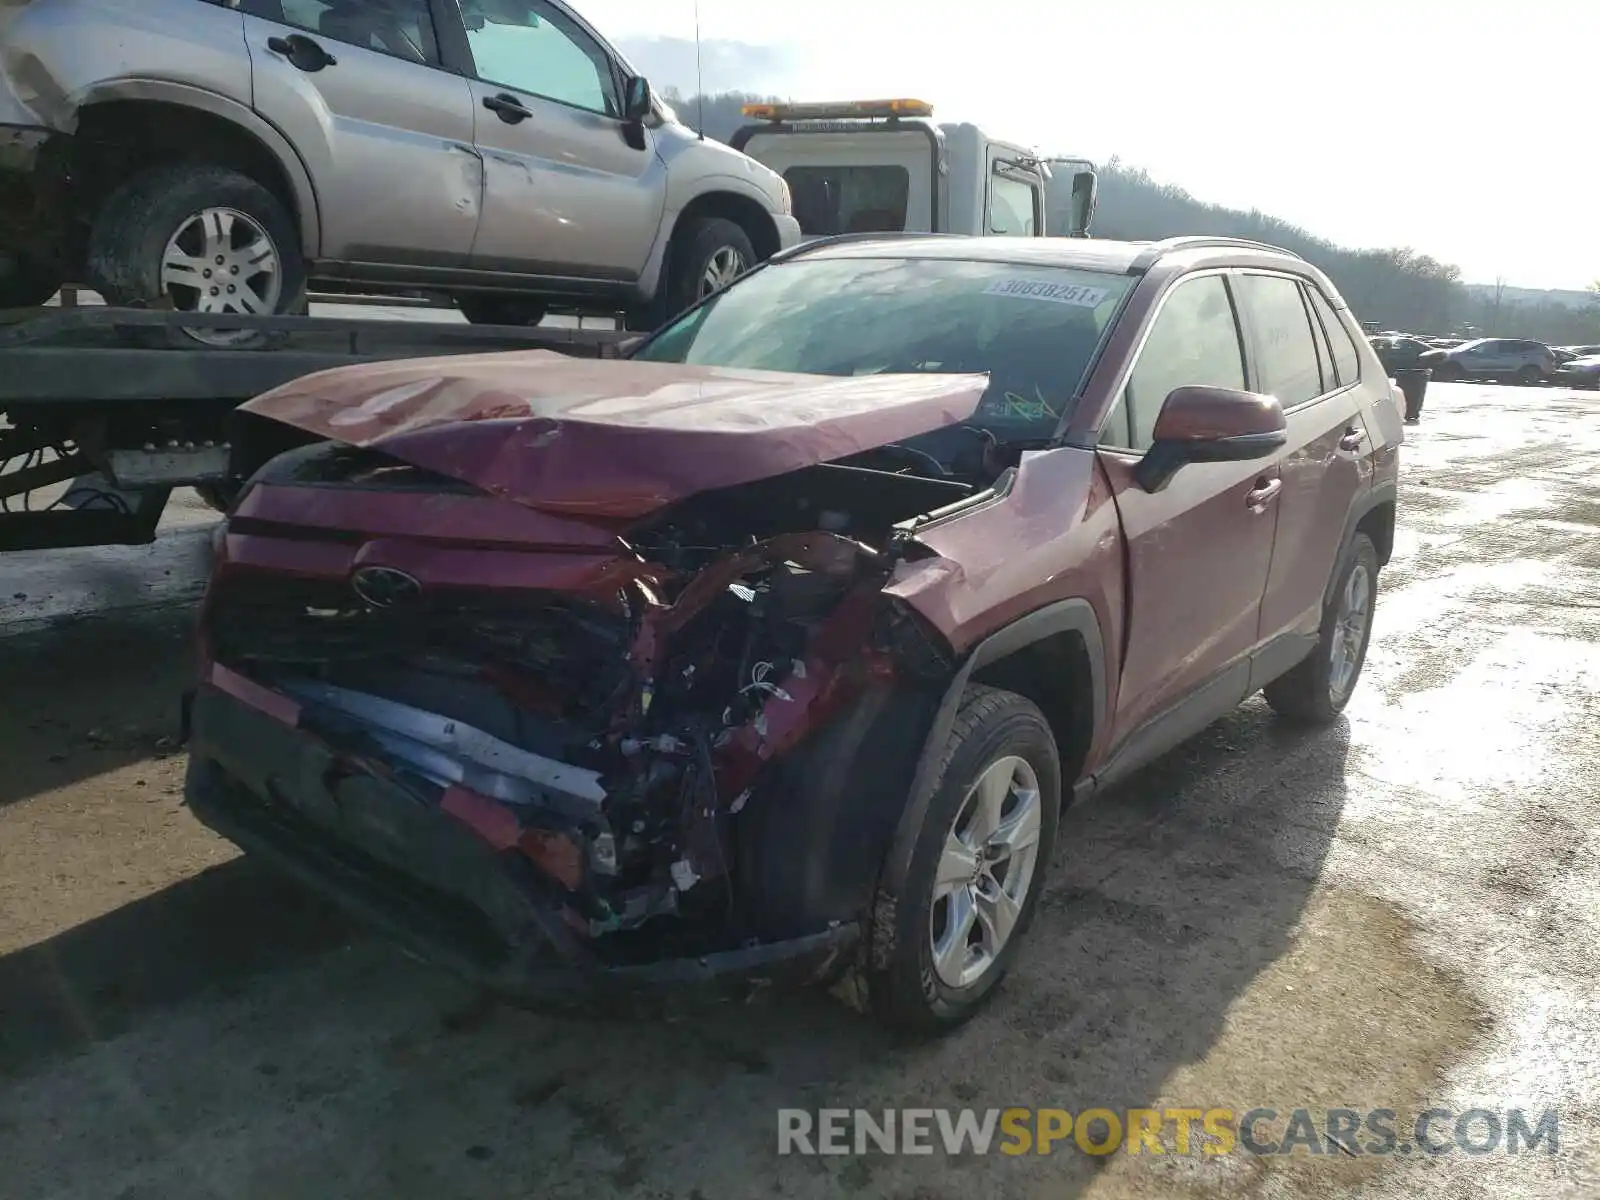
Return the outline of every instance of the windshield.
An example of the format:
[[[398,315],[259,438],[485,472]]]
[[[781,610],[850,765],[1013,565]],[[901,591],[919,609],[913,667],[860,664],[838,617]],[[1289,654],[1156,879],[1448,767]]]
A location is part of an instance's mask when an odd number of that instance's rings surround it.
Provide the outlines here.
[[[660,332],[633,356],[642,360],[830,375],[986,372],[992,380],[971,423],[1006,441],[1050,438],[1070,411],[1098,347],[1134,280],[1127,276],[1080,270],[945,259],[820,257],[773,264],[756,271]]]

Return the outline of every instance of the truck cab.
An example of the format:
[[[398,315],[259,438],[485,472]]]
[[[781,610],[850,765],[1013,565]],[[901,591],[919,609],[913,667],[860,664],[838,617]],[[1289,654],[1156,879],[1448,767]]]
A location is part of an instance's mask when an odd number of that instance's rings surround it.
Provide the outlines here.
[[[998,236],[1045,237],[1052,189],[1070,187],[1069,228],[1053,232],[1086,237],[1094,205],[1097,180],[1093,164],[1082,158],[1046,159],[1030,148],[991,137],[971,123],[934,123],[932,105],[914,98],[871,101],[747,104],[742,113],[752,122],[737,130],[730,145],[782,175],[788,184],[803,237],[872,232],[922,232]]]

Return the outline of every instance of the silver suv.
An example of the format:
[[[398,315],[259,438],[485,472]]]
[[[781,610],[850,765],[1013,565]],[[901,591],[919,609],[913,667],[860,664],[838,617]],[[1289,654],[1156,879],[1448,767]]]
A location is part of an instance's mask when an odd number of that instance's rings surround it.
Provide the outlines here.
[[[1543,343],[1525,339],[1485,338],[1466,342],[1453,348],[1426,352],[1417,357],[1417,366],[1431,368],[1436,379],[1486,379],[1537,385],[1552,378],[1559,364],[1555,353]]]
[[[308,279],[331,289],[428,290],[451,294],[472,322],[534,324],[549,307],[628,313],[635,328],[658,323],[800,237],[784,180],[756,161],[682,127],[615,50],[557,0],[0,0],[0,309],[42,303],[64,282],[86,283],[115,303],[226,313],[303,312]],[[240,346],[251,336],[230,331],[175,335]]]

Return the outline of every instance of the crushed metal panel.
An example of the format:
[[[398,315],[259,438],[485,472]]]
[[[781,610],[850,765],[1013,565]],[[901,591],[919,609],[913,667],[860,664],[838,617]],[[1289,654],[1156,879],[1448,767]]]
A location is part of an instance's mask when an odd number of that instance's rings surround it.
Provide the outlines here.
[[[696,493],[747,483],[845,457],[972,418],[987,384],[987,376],[922,374],[834,377],[626,361],[582,362],[546,351],[358,366],[303,378],[256,399],[242,409],[348,445],[374,446],[397,458],[546,512],[627,518],[643,516]]]

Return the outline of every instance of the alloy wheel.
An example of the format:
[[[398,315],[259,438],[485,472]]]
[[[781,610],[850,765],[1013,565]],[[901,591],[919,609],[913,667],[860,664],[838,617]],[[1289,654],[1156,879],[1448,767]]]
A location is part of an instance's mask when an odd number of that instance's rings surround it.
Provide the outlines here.
[[[280,250],[260,221],[236,209],[212,206],[187,219],[170,238],[163,253],[160,278],[164,293],[180,311],[211,314],[274,315],[282,298],[283,268]],[[254,330],[195,329],[186,331],[196,342],[225,347],[258,336]]]
[[[746,271],[746,265],[742,253],[734,246],[725,246],[712,253],[701,278],[698,299],[703,299],[728,286]]]
[[[1372,579],[1366,566],[1358,561],[1352,570],[1341,593],[1340,604],[1330,648],[1329,690],[1331,699],[1336,703],[1343,701],[1353,687],[1359,671],[1372,609]]]
[[[1035,878],[1041,828],[1042,806],[1038,778],[1032,766],[1022,757],[1008,756],[995,760],[981,773],[964,800],[946,837],[935,875],[929,932],[934,970],[943,984],[956,989],[970,988],[992,969],[1016,928]]]

